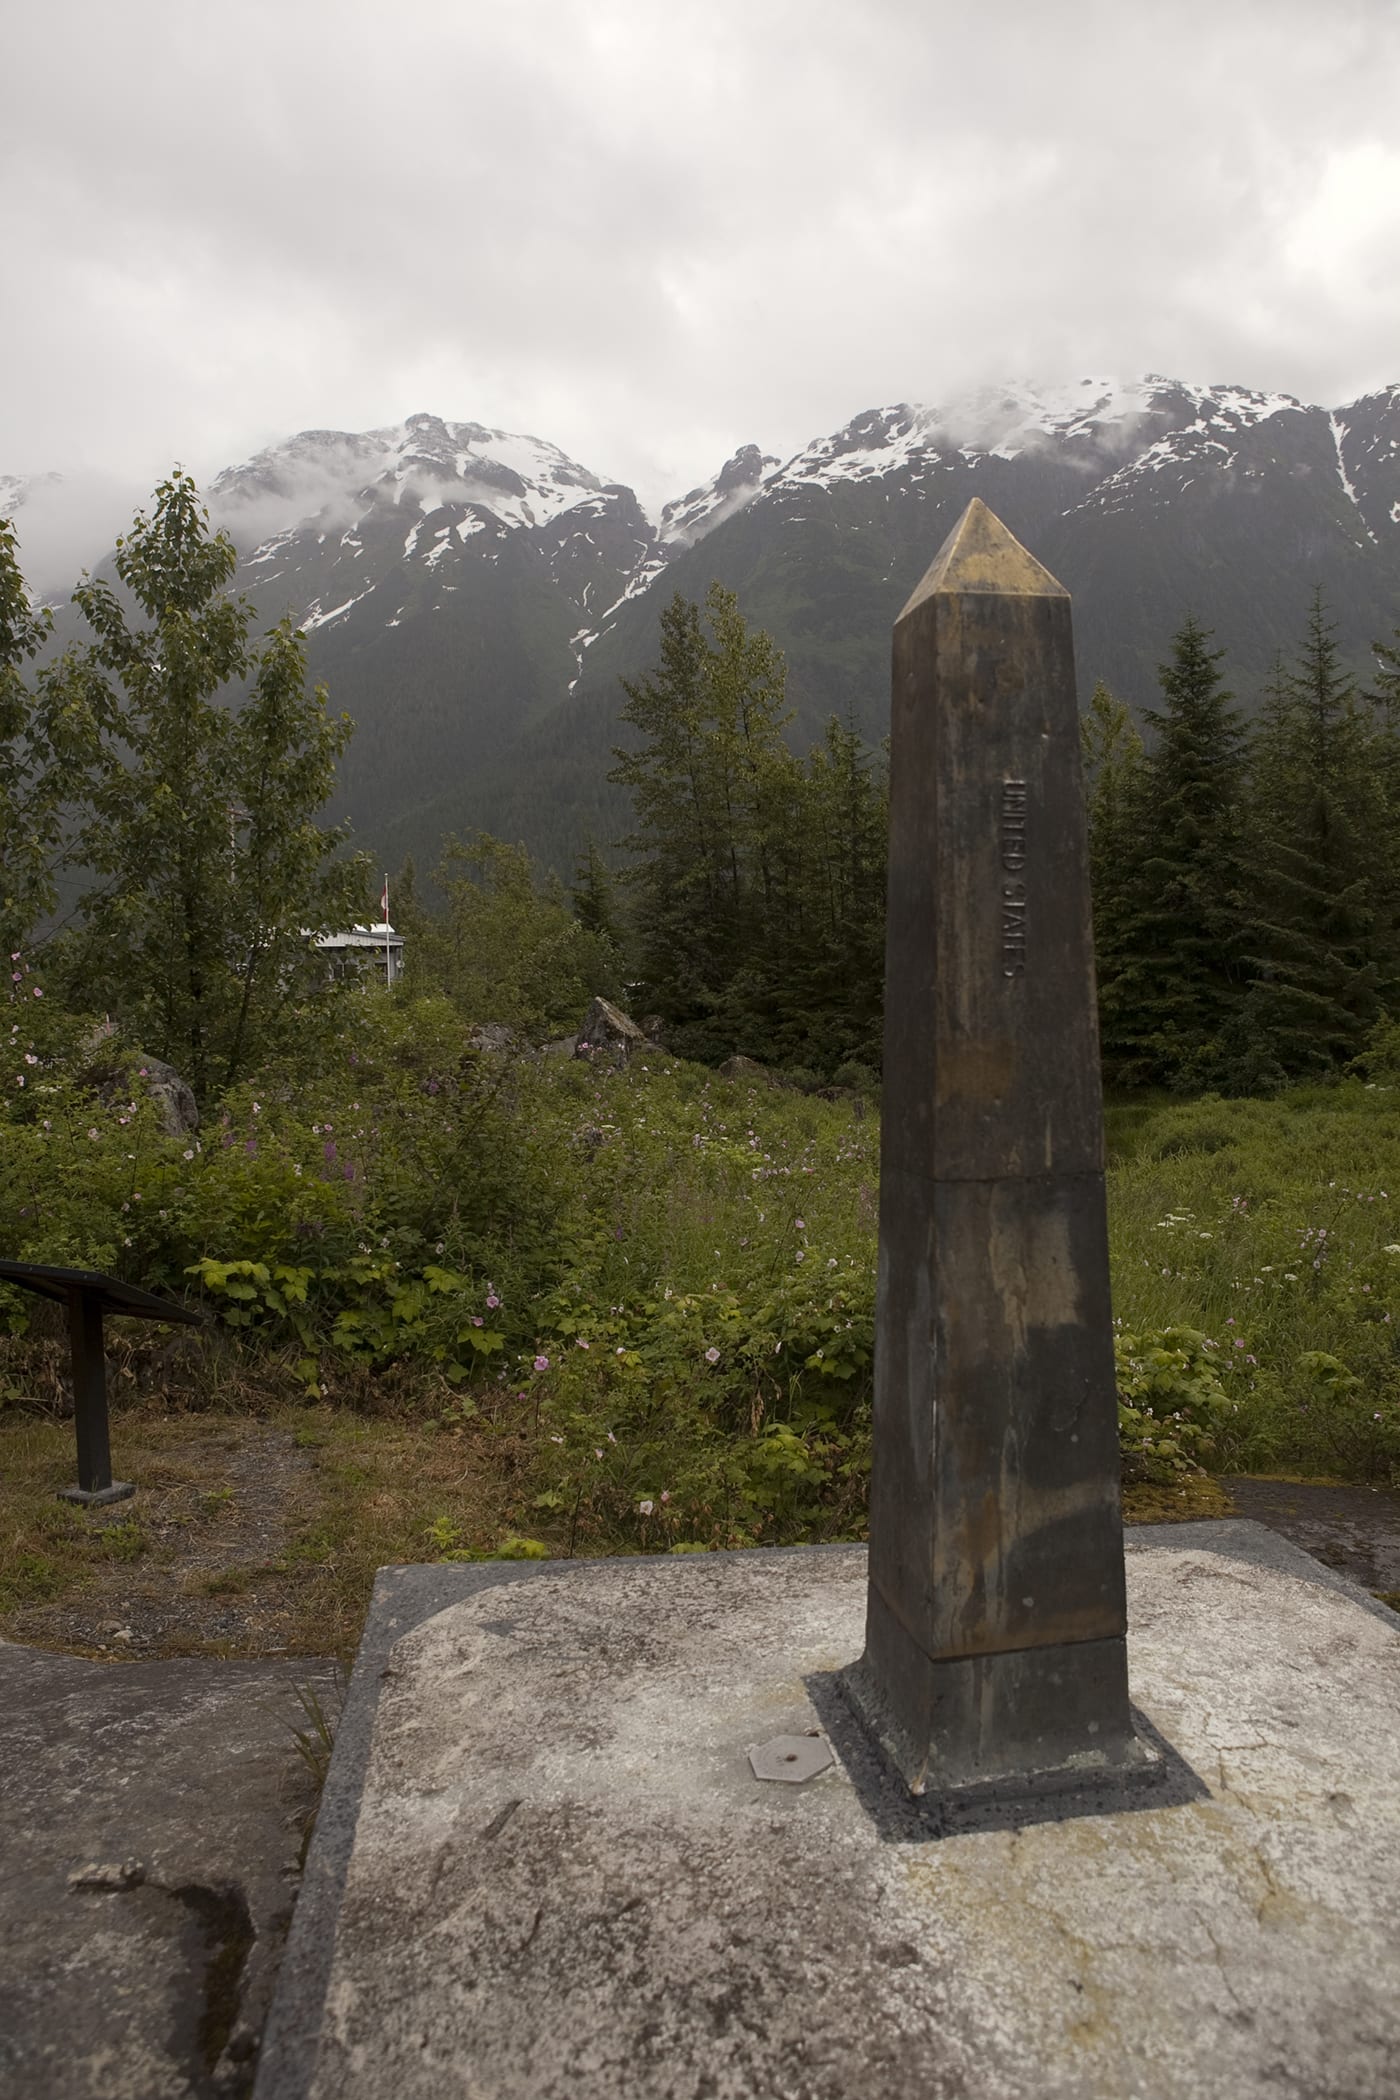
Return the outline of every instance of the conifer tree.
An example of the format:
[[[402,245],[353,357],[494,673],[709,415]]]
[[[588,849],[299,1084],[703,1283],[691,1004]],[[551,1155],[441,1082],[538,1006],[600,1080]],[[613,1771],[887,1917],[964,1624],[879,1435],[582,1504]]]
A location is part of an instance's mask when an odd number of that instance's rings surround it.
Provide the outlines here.
[[[1119,994],[1131,990],[1131,952],[1128,942],[1128,901],[1132,880],[1142,849],[1142,793],[1143,745],[1128,708],[1099,679],[1080,723],[1086,801],[1095,953],[1102,1044],[1111,1070],[1127,1025]]]
[[[343,833],[316,823],[353,725],[328,713],[324,687],[307,692],[304,639],[285,621],[257,644],[250,639],[251,606],[228,592],[237,556],[226,535],[212,533],[192,481],[177,470],[118,545],[116,568],[125,596],[103,582],[85,581],[73,595],[96,637],[65,669],[68,687],[100,715],[110,739],[78,824],[73,857],[96,878],[81,904],[85,922],[68,947],[73,993],[127,1021],[145,1049],[175,1061],[201,1098],[234,1083],[255,1056],[291,1038],[331,987],[311,948],[311,935],[351,924],[364,915],[365,865],[339,854]],[[231,700],[244,681],[251,687],[239,708]]]
[[[1245,1038],[1278,1079],[1332,1072],[1356,1056],[1383,1003],[1394,997],[1398,963],[1395,918],[1395,851],[1389,835],[1383,747],[1376,729],[1341,664],[1334,628],[1316,591],[1300,655],[1292,669],[1280,669],[1267,700],[1255,753],[1255,814],[1253,850],[1259,905],[1250,940],[1251,989],[1243,1017]]]
[[[587,931],[608,941],[616,948],[620,945],[612,877],[593,840],[588,838],[575,866],[574,880],[569,893],[575,918]]]
[[[1144,712],[1155,743],[1137,766],[1130,792],[1119,791],[1110,817],[1127,865],[1106,932],[1110,966],[1106,1011],[1109,1058],[1123,1078],[1182,1087],[1219,1084],[1232,1054],[1233,1029],[1246,987],[1241,824],[1246,727],[1219,668],[1224,652],[1209,648],[1210,635],[1189,615],[1173,638],[1170,659],[1159,668],[1163,706]]]
[[[792,833],[806,847],[791,906],[792,950],[788,989],[790,1028],[783,1061],[833,1073],[850,1064],[878,1073],[881,1060],[888,799],[885,780],[852,723],[830,719],[823,741],[810,752]]]
[[[40,654],[51,630],[51,614],[33,608],[19,567],[15,530],[11,521],[0,517],[0,948],[7,959],[28,943],[39,921],[56,908],[56,875],[65,860],[65,807],[80,799],[97,758],[103,725],[102,694],[82,678],[73,660],[43,666],[27,680],[25,667]]]
[[[1377,642],[1371,646],[1375,664],[1374,682],[1365,696],[1371,708],[1378,741],[1378,752],[1391,834],[1400,822],[1400,629],[1396,629],[1390,644]]]
[[[703,608],[676,595],[661,616],[661,657],[655,670],[637,681],[625,681],[622,719],[640,734],[636,748],[616,750],[611,780],[631,792],[637,829],[626,843],[638,857],[627,878],[634,895],[640,969],[647,995],[671,1022],[673,1039],[691,1055],[722,1056],[734,1048],[734,1029],[755,1005],[765,976],[782,963],[788,943],[775,841],[793,804],[793,760],[783,741],[785,672],[782,658],[766,633],[748,631],[733,594],[714,584]]]

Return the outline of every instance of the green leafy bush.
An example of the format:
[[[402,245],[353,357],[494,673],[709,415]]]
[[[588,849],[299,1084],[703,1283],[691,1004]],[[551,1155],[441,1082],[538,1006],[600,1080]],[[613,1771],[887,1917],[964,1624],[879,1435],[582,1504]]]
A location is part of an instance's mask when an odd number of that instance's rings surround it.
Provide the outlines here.
[[[1206,1336],[1186,1327],[1132,1333],[1117,1329],[1114,1340],[1117,1375],[1119,1436],[1125,1479],[1164,1482],[1203,1468],[1203,1462],[1214,1450],[1219,1424],[1231,1405]]]

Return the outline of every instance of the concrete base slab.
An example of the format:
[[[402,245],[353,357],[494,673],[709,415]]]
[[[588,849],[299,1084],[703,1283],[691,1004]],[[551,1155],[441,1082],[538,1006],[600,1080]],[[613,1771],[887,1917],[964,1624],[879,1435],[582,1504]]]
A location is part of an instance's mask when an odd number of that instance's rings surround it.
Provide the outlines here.
[[[308,1882],[263,2053],[258,2100],[599,2099],[606,2095],[841,2100],[987,2095],[987,2100],[1381,2100],[1394,2094],[1400,2046],[1400,1620],[1259,1526],[1221,1522],[1129,1534],[1130,1677],[1137,1714],[1170,1748],[1180,1784],[1169,1799],[1024,1803],[972,1824],[921,1808],[855,1730],[833,1684],[862,1644],[866,1557],[855,1548],[509,1569],[386,1571],[353,1687]],[[804,1784],[777,1785],[754,1776],[752,1749],[816,1729],[836,1756]]]
[[[0,1792],[4,1871],[0,1878],[0,2093],[14,2100],[230,2100],[247,2093],[296,1886],[303,1819],[314,1805],[314,1789],[291,1732],[307,1722],[293,1687],[306,1686],[335,1714],[336,1684],[330,1663],[183,1661],[100,1663],[0,1642]]]
[[[75,1485],[60,1488],[55,1491],[57,1498],[85,1506],[101,1506],[132,1498],[136,1493],[135,1483],[113,1481],[103,1488],[88,1490]]]

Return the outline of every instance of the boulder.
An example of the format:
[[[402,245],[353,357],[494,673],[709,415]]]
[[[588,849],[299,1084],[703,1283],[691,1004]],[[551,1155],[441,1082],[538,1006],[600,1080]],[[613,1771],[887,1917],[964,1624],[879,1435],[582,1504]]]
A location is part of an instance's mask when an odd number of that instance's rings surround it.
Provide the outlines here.
[[[469,1026],[466,1032],[466,1045],[479,1054],[508,1055],[519,1047],[516,1032],[506,1025],[498,1023],[480,1023]]]
[[[131,1097],[138,1086],[145,1091],[154,1106],[161,1128],[170,1136],[181,1137],[199,1131],[200,1114],[193,1092],[176,1069],[163,1060],[138,1051],[126,1051],[118,1045],[116,1027],[108,1020],[95,1025],[81,1046],[87,1081],[95,1087],[104,1106],[110,1106],[121,1096]]]
[[[139,1056],[135,1076],[150,1096],[163,1129],[171,1136],[180,1136],[197,1132],[200,1125],[199,1109],[191,1089],[176,1070],[164,1061],[153,1057]]]
[[[772,1087],[778,1086],[782,1083],[770,1070],[754,1059],[741,1054],[735,1054],[717,1068],[718,1076],[732,1081],[744,1081],[755,1085],[760,1084]]]
[[[594,997],[581,1025],[574,1056],[623,1066],[636,1050],[653,1047],[637,1024],[619,1008],[601,997]]]

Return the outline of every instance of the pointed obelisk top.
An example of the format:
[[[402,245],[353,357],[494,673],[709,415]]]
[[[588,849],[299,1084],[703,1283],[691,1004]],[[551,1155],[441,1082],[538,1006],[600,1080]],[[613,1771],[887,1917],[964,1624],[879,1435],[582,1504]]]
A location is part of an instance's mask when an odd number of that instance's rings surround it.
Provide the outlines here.
[[[974,592],[1016,596],[1067,597],[1064,587],[1023,547],[981,499],[972,498],[899,615],[902,620],[934,593],[959,594]]]

